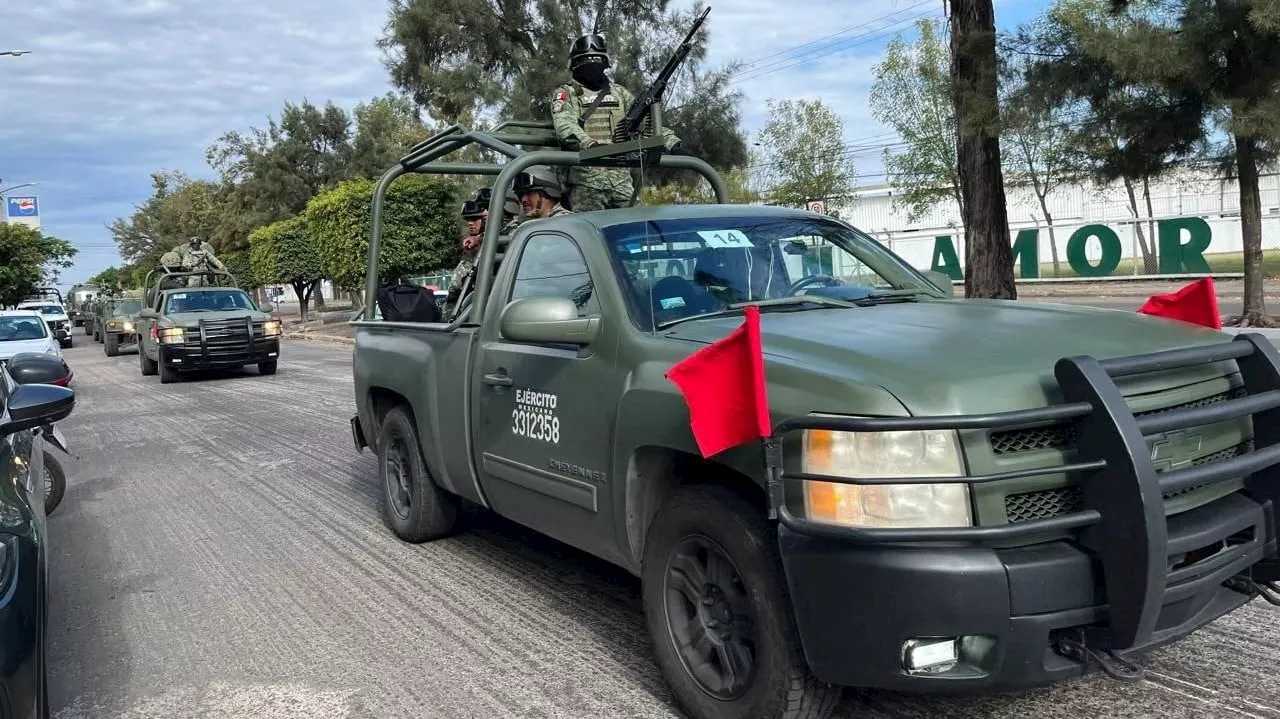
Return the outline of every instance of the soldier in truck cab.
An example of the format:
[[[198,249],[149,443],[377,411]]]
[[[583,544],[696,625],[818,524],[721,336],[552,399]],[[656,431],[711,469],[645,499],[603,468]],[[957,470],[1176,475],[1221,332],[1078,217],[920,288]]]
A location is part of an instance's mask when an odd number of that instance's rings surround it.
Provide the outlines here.
[[[520,199],[521,205],[527,218],[539,218],[552,217],[572,213],[560,203],[564,194],[561,184],[553,170],[543,166],[538,166],[517,175],[514,182],[515,192]]]

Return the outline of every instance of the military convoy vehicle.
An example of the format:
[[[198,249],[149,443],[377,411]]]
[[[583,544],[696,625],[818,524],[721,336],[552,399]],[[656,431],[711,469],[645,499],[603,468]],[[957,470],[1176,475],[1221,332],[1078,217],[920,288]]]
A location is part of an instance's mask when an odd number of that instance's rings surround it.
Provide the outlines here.
[[[76,284],[71,287],[68,293],[66,307],[68,316],[73,327],[84,327],[86,335],[92,335],[92,307],[94,300],[102,294],[104,289],[92,284]]]
[[[454,127],[427,140],[384,174],[375,190],[363,308],[355,318],[353,442],[377,453],[386,523],[405,542],[424,542],[452,533],[462,504],[477,504],[638,575],[656,660],[685,713],[697,719],[823,717],[833,710],[841,685],[913,692],[1011,690],[1101,672],[1120,679],[1141,677],[1145,652],[1177,640],[1258,597],[1280,605],[1276,533],[1280,483],[1280,353],[1258,334],[1229,334],[1135,313],[954,297],[950,279],[916,269],[868,235],[838,219],[792,208],[727,204],[724,181],[700,158],[661,154],[647,138],[573,152],[555,149],[546,123],[508,123],[487,134]],[[494,175],[490,217],[522,171],[536,165],[638,164],[642,153],[663,167],[694,170],[711,184],[717,203],[604,210],[524,221],[509,238],[487,225],[472,292],[453,316],[422,323],[389,319],[379,305],[382,214],[388,186],[406,172]],[[673,366],[742,327],[758,311],[769,424],[768,436],[704,457],[691,427],[690,402],[666,374]],[[503,165],[451,163],[443,158],[472,143],[504,153]],[[749,413],[750,386],[717,399]]]
[[[230,273],[210,270],[197,272],[165,272],[158,276],[154,286],[150,286],[154,271],[148,275],[143,305],[134,323],[141,374],[145,376],[159,374],[162,384],[179,381],[183,371],[232,368],[255,364],[261,374],[272,375],[276,373],[280,347],[281,324],[258,307]]]
[[[138,341],[136,326],[138,315],[142,309],[143,300],[139,293],[129,292],[123,295],[104,299],[95,320],[97,328],[95,335],[104,345],[104,353],[110,357],[118,356],[122,350],[134,349]]]

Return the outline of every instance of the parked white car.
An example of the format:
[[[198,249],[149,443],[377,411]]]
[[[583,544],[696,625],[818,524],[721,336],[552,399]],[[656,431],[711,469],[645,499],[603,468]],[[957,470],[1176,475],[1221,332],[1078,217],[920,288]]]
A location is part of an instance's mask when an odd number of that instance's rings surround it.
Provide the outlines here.
[[[40,312],[29,309],[0,310],[0,361],[6,361],[16,354],[26,352],[44,353],[61,357],[61,343],[51,330],[45,317]]]
[[[19,304],[16,309],[36,312],[48,326],[53,336],[63,349],[73,347],[70,319],[65,308],[59,303],[46,300],[31,300]]]

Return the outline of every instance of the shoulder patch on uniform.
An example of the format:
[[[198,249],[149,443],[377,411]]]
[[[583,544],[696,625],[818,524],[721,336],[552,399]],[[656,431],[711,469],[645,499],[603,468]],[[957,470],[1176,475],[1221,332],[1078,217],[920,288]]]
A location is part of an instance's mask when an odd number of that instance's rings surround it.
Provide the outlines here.
[[[563,88],[558,88],[553,99],[552,106],[552,111],[557,112],[561,110],[567,102],[568,98],[568,92]]]

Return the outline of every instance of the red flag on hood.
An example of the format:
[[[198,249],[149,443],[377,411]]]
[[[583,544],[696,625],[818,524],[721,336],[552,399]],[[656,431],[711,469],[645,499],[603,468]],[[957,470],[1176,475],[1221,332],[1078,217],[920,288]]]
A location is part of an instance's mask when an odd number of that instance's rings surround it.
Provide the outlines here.
[[[1212,277],[1204,277],[1172,293],[1151,296],[1143,306],[1138,309],[1139,313],[1184,321],[1216,329],[1222,329],[1222,323]]]
[[[749,441],[769,436],[772,432],[764,376],[759,310],[754,306],[746,306],[744,324],[724,338],[701,349],[672,367],[665,376],[679,388],[689,407],[691,428],[704,458]]]

